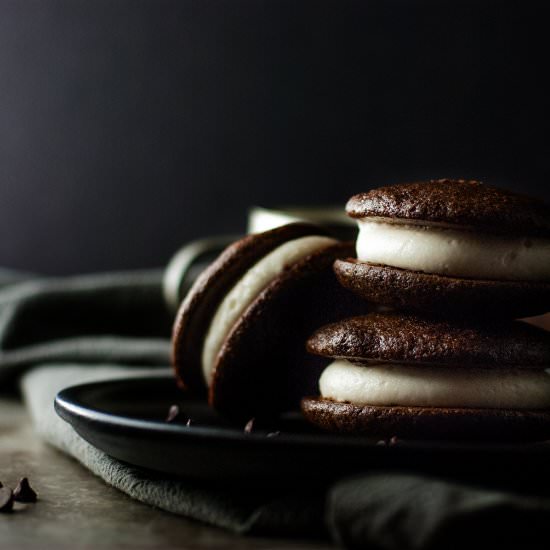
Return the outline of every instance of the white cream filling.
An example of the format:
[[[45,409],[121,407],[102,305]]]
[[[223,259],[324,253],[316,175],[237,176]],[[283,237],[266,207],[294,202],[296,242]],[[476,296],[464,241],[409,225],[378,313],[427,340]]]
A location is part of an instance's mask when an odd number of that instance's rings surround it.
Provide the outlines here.
[[[341,402],[349,402],[358,406],[400,406],[529,409],[541,409],[550,407],[550,374],[544,370],[519,370],[459,369],[391,364],[374,364],[370,366],[358,366],[344,360],[337,360],[329,365],[322,373],[319,384],[321,396]]]
[[[422,225],[403,223],[392,223],[367,217],[358,220],[359,234],[357,242],[357,258],[362,261],[416,271],[445,275],[483,279],[496,279],[526,281],[550,281],[550,239],[509,238],[432,225]]]
[[[336,243],[336,239],[320,236],[307,236],[284,243],[268,254],[251,267],[226,295],[218,307],[210,323],[202,350],[202,369],[205,382],[210,387],[216,357],[231,329],[242,314],[269,283],[291,265],[320,249]]]

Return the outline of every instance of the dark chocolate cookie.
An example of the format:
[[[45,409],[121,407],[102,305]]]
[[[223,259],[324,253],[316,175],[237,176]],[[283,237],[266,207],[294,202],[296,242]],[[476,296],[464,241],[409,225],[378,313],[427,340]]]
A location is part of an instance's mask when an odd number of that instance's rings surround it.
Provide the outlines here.
[[[540,200],[487,185],[477,181],[441,179],[382,187],[353,196],[348,202],[346,209],[349,216],[356,218],[371,217],[398,218],[402,220],[420,221],[455,226],[465,226],[488,232],[518,235],[529,237],[550,237],[550,206]]]
[[[219,257],[200,275],[180,307],[174,324],[172,337],[173,349],[172,361],[178,382],[183,386],[196,393],[205,393],[206,389],[201,367],[201,353],[204,339],[211,319],[226,293],[242,276],[246,271],[262,258],[287,241],[311,235],[325,235],[323,230],[313,225],[297,223],[287,225],[262,233],[249,235],[237,241],[225,249]]]
[[[525,440],[550,439],[550,410],[516,410],[494,409],[412,407],[394,406],[369,406],[361,407],[348,403],[342,403],[320,398],[303,398],[302,403],[302,411],[307,420],[323,429],[334,432],[362,434],[374,437],[387,438],[394,436],[406,439],[457,439]]]
[[[372,264],[350,258],[335,261],[334,268],[336,275],[342,285],[368,301],[401,310],[422,311],[453,316],[481,316],[517,318],[544,313],[550,310],[550,282],[506,281],[470,279],[418,272],[387,266]]]
[[[490,324],[469,324],[396,313],[372,313],[362,316],[350,318],[321,327],[307,340],[307,348],[310,353],[331,358],[340,358],[361,362],[390,362],[435,365],[445,368],[463,368],[472,367],[545,369],[550,363],[550,333],[521,321],[494,322]]]
[[[301,397],[316,391],[319,377],[326,363],[323,359],[307,354],[304,343],[311,332],[328,321],[345,317],[352,311],[365,311],[366,304],[357,300],[338,284],[330,267],[335,258],[345,254],[352,244],[339,243],[316,253],[292,266],[273,281],[248,308],[233,327],[219,353],[209,394],[210,403],[220,412],[236,419],[245,419],[255,416],[268,416],[281,411],[298,408]]]
[[[202,353],[205,339],[216,311],[227,294],[252,266],[280,246],[294,240],[309,236],[323,236],[323,230],[304,224],[293,224],[263,233],[251,235],[230,246],[197,281],[180,308],[173,330],[173,364],[179,384],[197,393],[208,393],[210,404],[226,416],[241,420],[256,416],[268,416],[288,408],[298,408],[300,397],[314,390],[324,361],[306,353],[304,343],[313,330],[328,322],[366,311],[367,305],[339,285],[331,267],[335,259],[346,256],[353,252],[353,244],[329,240],[315,251],[289,265],[261,289],[232,325],[215,357],[210,388],[206,387],[202,367]]]

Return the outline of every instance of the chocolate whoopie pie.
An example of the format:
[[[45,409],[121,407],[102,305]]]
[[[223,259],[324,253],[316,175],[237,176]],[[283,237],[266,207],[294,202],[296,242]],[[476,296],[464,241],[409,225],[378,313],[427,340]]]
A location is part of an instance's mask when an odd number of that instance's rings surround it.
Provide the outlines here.
[[[173,329],[173,363],[179,384],[192,392],[207,394],[210,404],[225,416],[241,419],[257,416],[267,416],[299,405],[300,398],[313,390],[323,365],[319,359],[306,354],[304,343],[310,333],[325,323],[365,310],[366,306],[339,285],[331,268],[335,259],[353,254],[353,243],[343,243],[327,236],[318,227],[300,223],[283,226],[263,233],[250,235],[230,245],[198,279],[180,307]]]
[[[454,314],[499,315],[515,318],[550,312],[550,206],[539,200],[486,185],[476,181],[442,179],[384,187],[354,196],[347,203],[347,214],[358,221],[357,259],[336,260],[334,269],[341,284],[369,301],[398,309]]]
[[[550,333],[520,321],[505,321],[488,324],[467,325],[457,321],[450,322],[397,313],[373,313],[348,319],[322,327],[306,343],[310,353],[334,359],[323,372],[319,380],[320,396],[302,399],[302,410],[307,419],[324,429],[341,432],[360,433],[377,437],[472,439],[544,439],[550,437],[550,374],[545,370],[550,363]]]

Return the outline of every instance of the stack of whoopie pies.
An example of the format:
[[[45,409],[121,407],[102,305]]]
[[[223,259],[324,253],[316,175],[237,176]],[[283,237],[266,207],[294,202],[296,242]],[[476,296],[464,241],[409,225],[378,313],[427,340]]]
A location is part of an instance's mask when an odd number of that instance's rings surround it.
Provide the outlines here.
[[[367,301],[390,309],[329,324],[316,331],[306,344],[310,353],[333,360],[319,378],[320,397],[303,398],[301,407],[307,419],[325,429],[383,437],[537,439],[550,437],[550,338],[550,333],[515,319],[550,312],[550,207],[541,201],[468,180],[439,180],[385,187],[351,197],[346,212],[358,221],[357,259],[337,259],[333,267],[340,283]]]

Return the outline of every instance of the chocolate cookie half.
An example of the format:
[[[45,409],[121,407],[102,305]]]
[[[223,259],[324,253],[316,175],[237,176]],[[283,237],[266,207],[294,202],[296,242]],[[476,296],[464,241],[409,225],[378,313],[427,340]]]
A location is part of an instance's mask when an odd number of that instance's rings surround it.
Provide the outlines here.
[[[333,267],[341,284],[370,301],[395,308],[452,314],[502,315],[518,317],[550,312],[550,207],[541,201],[482,184],[476,181],[454,180],[434,180],[380,188],[354,196],[347,203],[347,213],[358,221],[357,259],[338,260]]]
[[[312,331],[327,322],[336,320],[366,307],[338,284],[331,267],[335,259],[349,255],[353,247],[352,243],[343,243],[328,237],[317,227],[304,224],[291,224],[263,233],[250,235],[229,246],[199,278],[180,307],[173,330],[173,363],[179,383],[196,393],[208,394],[209,402],[224,415],[240,419],[272,414],[297,405],[304,392],[314,387],[323,362],[306,354],[303,343]]]
[[[323,428],[342,432],[363,433],[377,437],[472,439],[484,438],[507,439],[537,439],[550,437],[550,374],[546,371],[550,358],[550,333],[518,321],[502,322],[488,325],[467,326],[461,323],[438,321],[411,315],[373,313],[321,327],[308,341],[307,348],[311,353],[335,359],[319,377],[320,397],[302,399],[303,414],[312,422]]]
[[[348,403],[337,402],[319,398],[303,398],[302,403],[302,412],[311,422],[328,431],[344,433],[362,434],[378,438],[389,438],[394,436],[405,439],[506,440],[546,440],[550,434],[550,412],[542,410],[511,410],[472,408],[441,408],[382,406],[365,406],[361,407]]]

